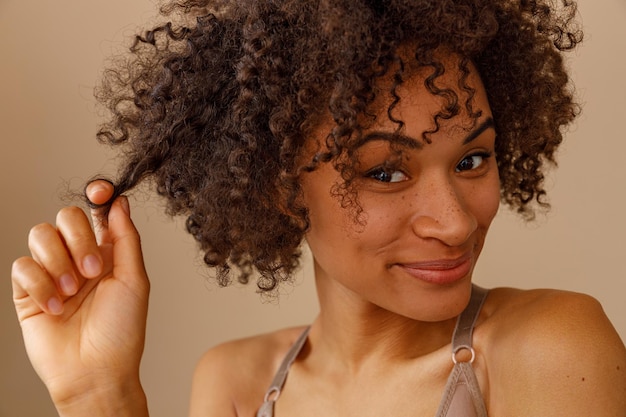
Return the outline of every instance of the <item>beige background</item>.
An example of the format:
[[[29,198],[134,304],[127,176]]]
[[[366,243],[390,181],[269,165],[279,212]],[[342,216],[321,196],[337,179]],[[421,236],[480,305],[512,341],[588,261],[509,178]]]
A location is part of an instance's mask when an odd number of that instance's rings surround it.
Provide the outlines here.
[[[93,140],[99,117],[91,94],[105,59],[143,22],[154,16],[154,4],[148,0],[74,0],[46,1],[0,0],[0,165],[1,203],[0,266],[3,272],[0,282],[0,417],[56,415],[46,393],[26,359],[11,302],[9,272],[12,259],[26,253],[26,232],[35,223],[54,220],[54,214],[63,203],[58,196],[68,185],[76,187],[95,173],[112,170],[111,156]],[[477,282],[485,286],[556,287],[589,293],[599,299],[624,340],[626,336],[626,190],[626,136],[623,129],[626,111],[626,2],[622,0],[582,0],[580,6],[587,37],[584,46],[572,57],[571,64],[585,110],[560,153],[560,168],[551,179],[553,211],[532,225],[526,225],[504,209],[495,222],[486,249],[475,275]],[[289,325],[311,322],[317,309],[310,270],[306,267],[297,277],[298,285],[285,293],[278,304],[262,304],[252,288],[217,289],[206,281],[208,273],[200,264],[191,239],[182,230],[181,223],[163,218],[158,201],[141,195],[134,205],[134,216],[143,235],[147,263],[153,284],[147,341],[142,373],[153,417],[185,415],[193,365],[206,348],[224,340]]]

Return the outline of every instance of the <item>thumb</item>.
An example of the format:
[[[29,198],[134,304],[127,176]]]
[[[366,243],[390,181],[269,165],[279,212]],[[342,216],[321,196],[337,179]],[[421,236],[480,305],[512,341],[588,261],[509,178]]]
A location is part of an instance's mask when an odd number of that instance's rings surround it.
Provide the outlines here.
[[[119,196],[112,205],[109,213],[108,222],[108,231],[112,245],[113,265],[113,274],[118,280],[130,282],[136,281],[140,277],[146,279],[146,274],[141,247],[140,238],[139,234],[130,217],[130,208],[128,200],[126,196]]]
[[[110,243],[110,238],[105,220],[105,215],[101,206],[105,204],[113,197],[115,190],[113,184],[105,180],[97,180],[88,184],[85,190],[85,193],[90,203],[96,206],[90,210],[95,233],[98,244],[106,244]]]

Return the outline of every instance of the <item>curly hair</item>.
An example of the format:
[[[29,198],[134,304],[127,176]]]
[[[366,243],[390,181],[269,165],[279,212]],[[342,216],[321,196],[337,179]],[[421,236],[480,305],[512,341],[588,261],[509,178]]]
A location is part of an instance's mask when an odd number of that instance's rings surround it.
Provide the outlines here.
[[[363,116],[371,116],[376,93],[375,83],[383,77],[392,77],[390,115],[399,98],[394,90],[403,82],[404,62],[398,48],[411,44],[415,64],[429,72],[424,84],[430,93],[443,97],[444,106],[434,117],[434,130],[423,134],[426,142],[442,121],[458,115],[464,108],[477,118],[471,107],[472,90],[465,82],[472,64],[477,68],[486,90],[498,135],[496,150],[503,201],[529,218],[537,206],[547,205],[542,184],[546,163],[552,164],[564,129],[579,113],[561,54],[583,40],[575,19],[576,3],[566,0],[557,5],[544,0],[182,0],[162,6],[161,13],[170,20],[136,37],[129,53],[106,70],[97,97],[113,115],[97,134],[100,141],[120,147],[122,163],[111,201],[146,179],[153,181],[159,194],[165,197],[168,214],[187,216],[187,229],[199,243],[207,265],[217,268],[218,283],[229,284],[234,266],[240,282],[247,282],[255,269],[259,274],[257,285],[262,292],[270,291],[289,278],[299,264],[300,245],[309,225],[307,210],[301,203],[300,176],[324,163],[332,163],[345,181],[335,189],[345,207],[358,205],[358,196],[351,183],[355,176],[355,148],[363,128]],[[435,81],[446,72],[437,52],[443,48],[459,56],[459,85],[469,98],[461,105],[455,91],[438,87]],[[335,124],[326,141],[327,147],[305,162],[298,157],[323,114],[330,114]]]

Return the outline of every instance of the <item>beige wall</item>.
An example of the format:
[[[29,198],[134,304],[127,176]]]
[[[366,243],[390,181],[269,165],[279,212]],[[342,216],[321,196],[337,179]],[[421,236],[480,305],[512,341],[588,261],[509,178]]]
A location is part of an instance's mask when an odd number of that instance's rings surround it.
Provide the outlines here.
[[[26,253],[26,232],[32,224],[52,220],[61,203],[57,195],[67,182],[76,187],[93,174],[111,169],[112,164],[104,149],[96,145],[93,138],[98,119],[91,93],[105,58],[143,21],[153,16],[153,3],[148,0],[76,0],[46,1],[0,0],[0,178],[2,193],[0,247],[0,266],[4,272],[0,284],[0,417],[51,416],[55,413],[25,356],[10,297],[9,269],[12,259]],[[504,210],[497,220],[475,278],[484,286],[555,287],[590,293],[600,300],[622,337],[626,339],[626,191],[626,136],[623,129],[626,116],[626,8],[625,0],[582,0],[580,5],[588,40],[571,60],[585,112],[562,149],[560,169],[551,180],[553,209],[547,218],[528,226]],[[298,286],[283,297],[280,304],[262,304],[251,288],[219,290],[208,284],[191,240],[182,230],[181,223],[163,219],[157,201],[141,197],[134,207],[134,215],[143,234],[147,263],[153,284],[147,346],[142,373],[153,417],[185,415],[191,374],[195,361],[207,347],[224,340],[291,324],[307,323],[314,318],[316,306],[309,268],[298,275]]]

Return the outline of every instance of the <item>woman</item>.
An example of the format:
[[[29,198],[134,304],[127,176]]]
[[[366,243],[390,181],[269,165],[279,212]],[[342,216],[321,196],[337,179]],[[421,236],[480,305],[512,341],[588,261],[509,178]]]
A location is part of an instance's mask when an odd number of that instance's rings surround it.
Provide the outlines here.
[[[96,180],[86,190],[94,208],[95,232],[79,208],[61,209],[56,226],[38,225],[30,232],[31,257],[17,260],[13,270],[14,298],[31,361],[47,386],[61,415],[148,415],[138,373],[144,338],[148,285],[137,237],[123,193],[145,178],[153,179],[172,214],[186,214],[189,227],[224,285],[234,276],[245,282],[256,269],[259,289],[269,294],[298,267],[299,246],[304,238],[313,254],[321,314],[309,328],[290,329],[214,347],[201,360],[193,381],[192,416],[423,415],[474,415],[623,415],[626,411],[626,355],[623,344],[595,301],[582,295],[561,292],[494,289],[487,294],[471,285],[472,272],[500,199],[527,216],[544,203],[543,162],[552,162],[564,128],[577,114],[559,52],[573,48],[581,39],[572,21],[575,6],[568,3],[554,10],[541,3],[500,1],[414,2],[214,2],[188,1],[166,11],[182,10],[183,26],[161,25],[137,40],[131,60],[108,73],[100,96],[114,115],[99,137],[122,147],[125,160],[116,186]]]

